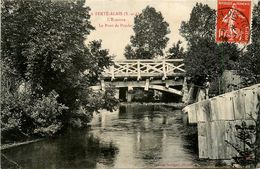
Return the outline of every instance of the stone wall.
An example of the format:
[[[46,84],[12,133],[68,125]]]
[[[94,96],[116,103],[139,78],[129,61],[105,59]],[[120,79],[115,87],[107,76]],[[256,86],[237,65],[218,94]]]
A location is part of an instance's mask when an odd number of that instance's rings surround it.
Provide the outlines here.
[[[237,143],[239,142],[235,136],[235,125],[245,121],[249,124],[254,123],[253,119],[256,119],[257,106],[258,100],[257,95],[260,95],[260,84],[256,85],[231,92],[206,100],[189,105],[184,108],[183,111],[188,114],[188,120],[190,124],[197,123],[198,130],[199,158],[220,159],[229,159],[237,154],[237,153],[230,145],[226,143],[225,139],[226,140],[232,143]]]

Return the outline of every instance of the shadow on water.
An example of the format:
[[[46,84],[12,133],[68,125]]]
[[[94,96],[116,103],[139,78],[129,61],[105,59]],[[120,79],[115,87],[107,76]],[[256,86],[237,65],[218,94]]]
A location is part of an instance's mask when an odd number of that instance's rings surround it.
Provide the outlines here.
[[[119,110],[111,113],[104,111],[100,114],[95,115],[92,121],[90,130],[70,130],[64,135],[57,138],[5,150],[3,152],[6,156],[19,164],[22,168],[35,169],[58,169],[63,168],[67,169],[72,168],[78,169],[85,168],[93,168],[97,169],[102,168],[151,168],[155,167],[162,168],[189,168],[207,165],[198,159],[198,148],[196,130],[196,126],[185,126],[182,122],[182,111],[163,106],[155,106],[143,104],[144,105],[129,105],[121,106]],[[2,160],[2,168],[8,168],[8,163]]]
[[[118,152],[118,148],[112,143],[101,143],[99,139],[94,137],[94,135],[85,131],[80,130],[76,131],[69,131],[65,135],[55,139],[51,139],[31,144],[2,151],[3,154],[10,159],[18,164],[24,169],[56,169],[65,168],[69,169],[74,168],[97,168],[97,165],[111,166],[114,162],[115,157]],[[10,168],[10,162],[3,160],[1,166],[3,168]]]
[[[153,113],[153,112],[157,110],[157,111],[159,110],[159,106],[145,105],[147,104],[139,105],[134,105],[128,104],[130,105],[124,105],[119,107],[119,118],[122,119],[128,119],[130,118],[139,119],[143,118],[145,114]]]
[[[185,134],[183,134],[182,138],[184,139],[186,144],[183,145],[184,147],[185,148],[191,152],[193,154],[197,156],[198,152],[198,141],[197,128],[194,124],[193,126],[187,126],[184,128]]]

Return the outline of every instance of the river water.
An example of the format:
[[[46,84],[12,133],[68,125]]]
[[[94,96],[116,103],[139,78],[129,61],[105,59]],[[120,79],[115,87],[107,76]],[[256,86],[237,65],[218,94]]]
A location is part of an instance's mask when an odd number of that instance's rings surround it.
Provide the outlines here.
[[[8,149],[2,151],[8,159],[13,161],[23,168],[28,169],[74,169],[93,168],[95,169],[110,168],[185,168],[198,167],[208,165],[205,161],[198,160],[197,144],[196,127],[186,127],[182,122],[181,111],[161,106],[135,105],[126,105],[121,107],[116,112],[109,112],[103,111],[99,114],[95,115],[91,123],[91,128],[77,131],[73,130],[69,131],[64,135],[54,139],[48,139],[38,142]],[[7,168],[8,164],[2,163],[2,168]]]

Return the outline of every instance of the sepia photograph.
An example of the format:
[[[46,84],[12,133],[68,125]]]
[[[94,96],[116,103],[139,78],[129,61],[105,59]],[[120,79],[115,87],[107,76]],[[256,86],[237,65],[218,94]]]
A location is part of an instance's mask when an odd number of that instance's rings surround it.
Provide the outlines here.
[[[120,169],[209,168],[260,168],[260,0],[1,0],[0,93],[0,101],[1,169]]]

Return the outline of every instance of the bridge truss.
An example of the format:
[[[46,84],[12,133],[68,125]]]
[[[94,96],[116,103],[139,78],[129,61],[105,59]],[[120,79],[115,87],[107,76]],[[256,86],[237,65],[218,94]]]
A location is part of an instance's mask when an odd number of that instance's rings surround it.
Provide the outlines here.
[[[112,85],[118,88],[123,88],[127,87],[128,91],[134,88],[144,88],[144,90],[152,89],[166,92],[175,94],[183,97],[183,91],[178,90],[173,87],[179,86],[183,86],[185,79],[185,71],[184,66],[183,59],[178,59],[150,60],[122,60],[114,61],[114,64],[108,69],[103,72],[101,79],[101,85],[91,87],[96,90],[99,89],[105,90],[106,85]]]
[[[114,61],[114,65],[112,65],[109,69],[104,72],[103,76],[107,78],[107,77],[111,78],[112,81],[116,78],[136,77],[137,80],[140,80],[141,78],[154,77],[162,77],[162,81],[169,77],[176,76],[183,76],[185,73],[183,59],[169,59],[167,60],[128,60]]]

